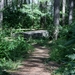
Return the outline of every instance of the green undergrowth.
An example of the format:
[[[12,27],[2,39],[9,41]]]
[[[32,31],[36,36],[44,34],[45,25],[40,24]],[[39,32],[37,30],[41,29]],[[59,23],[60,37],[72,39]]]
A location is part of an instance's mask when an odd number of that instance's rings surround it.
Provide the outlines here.
[[[37,38],[35,39],[31,38],[27,41],[32,44],[36,44],[40,46],[47,46],[49,41],[49,38],[45,38],[41,37],[42,38]]]
[[[75,22],[73,25],[69,26],[64,26],[61,31],[60,31],[58,40],[52,42],[51,46],[49,47],[51,47],[50,58],[52,60],[56,62],[61,65],[58,70],[57,69],[54,73],[54,75],[75,75],[75,24],[74,26]]]
[[[18,65],[22,64],[21,63],[21,60],[22,62],[24,58],[24,60],[27,59],[29,56],[29,54],[30,56],[33,51],[34,50],[30,43],[29,43],[25,40],[24,39],[24,38],[20,36],[14,37],[10,36],[10,32],[5,32],[5,30],[1,30],[0,33],[0,65],[1,71],[0,72],[2,72],[2,73],[6,70],[13,69],[17,69]],[[0,75],[2,75],[1,73]]]

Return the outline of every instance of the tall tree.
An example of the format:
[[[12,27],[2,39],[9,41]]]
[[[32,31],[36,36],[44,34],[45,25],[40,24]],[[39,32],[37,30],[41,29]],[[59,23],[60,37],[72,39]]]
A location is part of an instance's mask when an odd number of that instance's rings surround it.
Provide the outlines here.
[[[74,0],[69,0],[69,26],[72,22],[73,16],[73,10],[74,4]]]
[[[4,0],[4,6],[7,6],[8,4],[8,0]]]
[[[2,24],[3,18],[3,14],[2,10],[4,6],[4,0],[0,0],[0,28],[2,28]]]
[[[26,3],[29,4],[30,4],[30,0],[26,0]]]
[[[66,4],[66,0],[61,0],[63,1],[62,4],[62,22],[64,26],[65,20],[65,12]]]
[[[54,21],[55,29],[54,34],[54,38],[56,41],[58,36],[59,30],[59,24],[60,12],[60,0],[54,0]]]
[[[41,12],[45,14],[46,12],[47,14],[47,7],[48,1],[44,0],[46,1],[41,2],[43,1],[40,1],[40,8]],[[46,15],[45,15],[41,17],[40,20],[40,24],[41,28],[44,28],[46,24]]]

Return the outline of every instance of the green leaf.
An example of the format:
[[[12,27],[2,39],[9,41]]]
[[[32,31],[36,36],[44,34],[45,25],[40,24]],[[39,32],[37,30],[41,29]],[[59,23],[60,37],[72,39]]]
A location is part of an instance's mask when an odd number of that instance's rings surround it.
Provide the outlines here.
[[[75,54],[71,54],[73,55],[68,55],[67,57],[73,60],[75,60]]]

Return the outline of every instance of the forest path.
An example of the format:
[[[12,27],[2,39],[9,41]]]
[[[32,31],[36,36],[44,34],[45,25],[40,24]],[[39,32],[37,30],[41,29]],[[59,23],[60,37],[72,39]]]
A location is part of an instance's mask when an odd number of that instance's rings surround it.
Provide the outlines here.
[[[49,58],[49,53],[48,55],[49,50],[45,47],[43,46],[39,46],[35,45],[34,48],[35,46],[35,52],[34,50],[33,54],[29,57],[30,58],[22,62],[22,64],[17,71],[11,73],[11,75],[51,75],[51,72],[57,68],[59,66],[57,64],[53,62],[49,62],[47,65],[45,62],[45,60]]]

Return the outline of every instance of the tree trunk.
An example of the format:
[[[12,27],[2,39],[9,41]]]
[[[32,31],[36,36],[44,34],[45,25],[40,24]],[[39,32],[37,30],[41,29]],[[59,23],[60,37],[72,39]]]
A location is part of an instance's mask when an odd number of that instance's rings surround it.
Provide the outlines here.
[[[73,13],[74,1],[73,0],[69,0],[69,26],[72,22],[73,18]]]
[[[40,26],[42,29],[43,25],[43,17],[40,17]],[[43,10],[43,5],[41,1],[39,6],[41,13]]]
[[[2,24],[3,18],[3,12],[2,12],[4,5],[4,0],[1,0],[0,3],[0,30],[2,28]]]
[[[60,9],[59,11],[60,7],[60,0],[54,0],[54,21],[55,29],[54,34],[54,38],[56,41],[58,36],[59,30],[59,23],[60,13]]]
[[[62,20],[63,26],[65,23],[65,12],[66,4],[66,0],[63,0],[62,5]]]
[[[47,11],[47,3],[49,2],[46,1],[44,2],[40,2],[40,8],[41,12],[46,13]],[[43,28],[45,27],[46,23],[46,15],[45,15],[41,17],[40,20],[40,27]]]
[[[4,6],[7,6],[8,4],[8,0],[4,0]]]
[[[38,0],[34,0],[32,1],[36,4],[38,4]]]
[[[26,0],[26,4],[30,4],[30,0]]]
[[[23,4],[26,4],[26,0],[23,0]]]
[[[52,0],[51,0],[50,5],[50,13],[52,18],[54,14],[53,15],[54,9],[53,5],[54,1]]]

